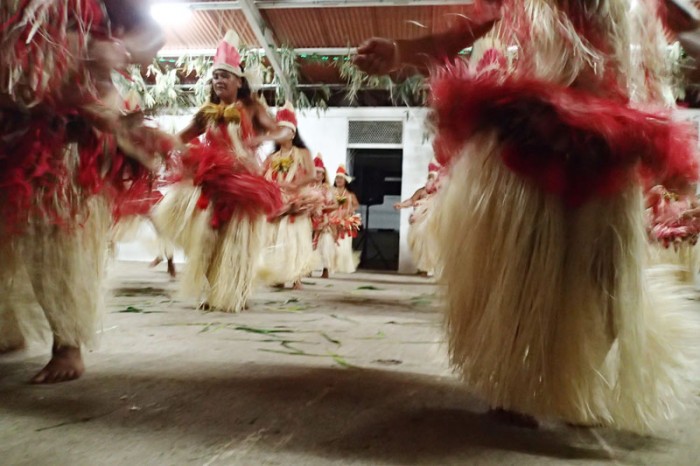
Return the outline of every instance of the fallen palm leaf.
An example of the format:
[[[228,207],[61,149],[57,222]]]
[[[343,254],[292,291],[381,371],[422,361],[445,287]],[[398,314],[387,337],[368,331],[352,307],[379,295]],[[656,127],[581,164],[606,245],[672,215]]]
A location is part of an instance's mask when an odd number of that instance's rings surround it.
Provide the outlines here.
[[[325,333],[321,331],[320,335],[324,338],[331,343],[341,346],[341,342],[331,337]]]
[[[339,316],[334,314],[331,314],[330,317],[340,320],[353,323],[356,324],[360,323],[359,322],[348,318]]]
[[[143,314],[158,313],[164,313],[164,311],[158,311],[150,310],[152,311],[145,310],[131,306],[128,306],[125,310],[116,311],[116,313],[139,313]]]
[[[243,331],[251,333],[262,334],[267,335],[281,333],[293,333],[293,331],[288,329],[271,329],[257,328],[246,326],[242,326],[240,325],[233,328],[235,330]]]
[[[379,359],[372,361],[374,363],[384,365],[398,365],[402,364],[402,360],[392,359]]]
[[[370,285],[364,285],[366,286],[361,286],[356,289],[358,290],[381,290],[383,289]]]
[[[347,362],[344,358],[339,355],[335,354],[330,355],[335,362],[342,367],[349,368],[353,368],[357,367]]]

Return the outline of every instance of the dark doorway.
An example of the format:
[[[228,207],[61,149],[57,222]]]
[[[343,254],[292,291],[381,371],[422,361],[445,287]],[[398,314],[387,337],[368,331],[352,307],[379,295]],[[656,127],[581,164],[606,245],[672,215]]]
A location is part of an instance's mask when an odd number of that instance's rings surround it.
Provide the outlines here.
[[[384,270],[398,270],[400,215],[392,206],[400,200],[402,172],[402,149],[349,149],[349,164],[355,179],[352,187],[360,203],[364,228],[355,241],[355,248],[361,252],[360,267],[365,269]]]

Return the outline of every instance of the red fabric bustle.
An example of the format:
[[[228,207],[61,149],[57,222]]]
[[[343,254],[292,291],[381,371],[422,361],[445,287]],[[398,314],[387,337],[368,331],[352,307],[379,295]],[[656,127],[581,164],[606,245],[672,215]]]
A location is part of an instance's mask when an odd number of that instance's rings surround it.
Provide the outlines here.
[[[669,112],[662,110],[640,111],[619,100],[596,97],[581,91],[538,80],[488,74],[476,75],[457,65],[432,80],[432,103],[437,115],[436,157],[442,164],[448,163],[471,137],[481,132],[495,131],[503,147],[501,154],[504,164],[513,171],[533,181],[546,191],[560,195],[570,205],[579,205],[594,196],[608,196],[617,193],[634,177],[641,175],[648,185],[663,184],[669,187],[698,179],[697,143],[690,125],[673,121]]]
[[[213,202],[214,213],[211,223],[212,228],[217,229],[232,219],[234,215],[245,215],[256,216],[262,214],[272,216],[282,208],[282,198],[279,188],[273,183],[267,180],[261,175],[253,172],[234,156],[229,148],[212,144],[198,144],[190,146],[186,155],[183,159],[183,168],[191,173],[195,185],[201,187],[202,193],[198,203],[198,208],[205,209]]]

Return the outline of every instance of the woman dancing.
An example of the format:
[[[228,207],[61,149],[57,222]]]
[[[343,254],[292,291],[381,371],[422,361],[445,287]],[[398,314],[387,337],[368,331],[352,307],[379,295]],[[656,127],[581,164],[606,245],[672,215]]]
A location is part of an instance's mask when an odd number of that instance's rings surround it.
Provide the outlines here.
[[[182,162],[184,169],[180,181],[173,185],[155,209],[153,217],[159,232],[183,248],[188,260],[182,282],[184,293],[198,298],[203,296],[200,308],[231,312],[238,312],[245,308],[251,293],[257,265],[262,250],[267,216],[275,214],[281,207],[280,189],[263,178],[261,167],[256,155],[257,148],[263,140],[281,141],[293,133],[287,128],[279,127],[252,93],[242,67],[237,35],[230,31],[218,47],[213,66],[212,89],[210,101],[199,110],[191,123],[180,135],[183,142],[190,142],[188,153]],[[203,142],[196,139],[203,134]]]
[[[360,48],[355,62],[369,72],[386,72],[406,63],[427,71],[435,59],[451,59],[494,27],[503,5],[503,17],[486,39],[476,44],[471,63],[456,61],[434,70],[431,86],[437,128],[436,149],[440,162],[450,163],[450,176],[438,202],[442,276],[447,302],[447,325],[451,358],[471,390],[488,401],[497,412],[515,412],[514,420],[558,419],[578,425],[606,425],[638,432],[648,431],[697,404],[700,325],[684,289],[665,268],[645,267],[647,243],[644,221],[644,187],[659,183],[676,192],[687,193],[698,171],[693,133],[664,110],[664,93],[669,75],[659,1],[507,0],[472,4],[449,32],[412,41],[372,40]]]

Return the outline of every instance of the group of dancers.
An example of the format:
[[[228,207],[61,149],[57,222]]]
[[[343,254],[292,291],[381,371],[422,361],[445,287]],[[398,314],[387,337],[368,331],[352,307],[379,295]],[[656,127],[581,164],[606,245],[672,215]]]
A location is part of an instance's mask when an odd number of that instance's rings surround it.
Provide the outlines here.
[[[212,86],[210,99],[178,137],[190,146],[165,194],[150,211],[148,216],[159,236],[182,248],[187,261],[182,284],[188,294],[201,299],[201,308],[236,313],[244,309],[256,283],[280,286],[291,283],[294,289],[302,289],[301,279],[320,267],[324,278],[328,278],[331,271],[351,273],[356,269],[351,239],[360,228],[357,200],[347,187],[350,178],[341,164],[332,187],[320,154],[313,160],[298,131],[295,111],[289,103],[278,110],[274,119],[251,89],[241,63],[236,34],[230,31],[219,46],[212,67]],[[259,145],[266,141],[275,142],[275,151],[262,162],[258,156]]]
[[[700,317],[691,300],[692,288],[678,280],[675,267],[650,261],[644,194],[659,186],[679,199],[693,195],[698,174],[695,132],[671,117],[670,65],[665,57],[668,31],[698,26],[696,22],[677,23],[664,9],[675,4],[658,0],[480,0],[465,6],[446,32],[411,40],[371,39],[359,48],[353,62],[368,73],[381,74],[410,69],[430,74],[436,157],[441,166],[428,219],[438,260],[422,267],[435,270],[442,285],[450,358],[469,390],[511,421],[532,425],[542,420],[558,420],[581,426],[602,425],[638,432],[650,432],[697,404],[700,379]],[[70,380],[82,374],[81,347],[93,340],[109,227],[120,219],[119,203],[154,188],[161,159],[177,167],[168,192],[153,207],[151,217],[159,233],[183,247],[189,261],[184,283],[206,294],[205,305],[230,312],[244,309],[256,276],[272,283],[297,283],[310,269],[309,253],[315,245],[330,271],[330,238],[344,245],[355,230],[355,201],[341,181],[334,190],[324,184],[320,163],[302,146],[291,109],[281,109],[274,120],[248,89],[238,53],[228,41],[217,50],[211,98],[177,140],[116,109],[109,71],[153,55],[159,35],[137,0],[25,0],[0,4],[0,196],[3,266],[0,270],[0,350],[22,347],[38,303],[53,333],[52,359],[33,379],[40,383]],[[254,152],[262,141],[274,141],[279,149],[262,164]],[[469,45],[473,51],[468,61],[454,58]],[[692,207],[680,215],[692,218]]]

